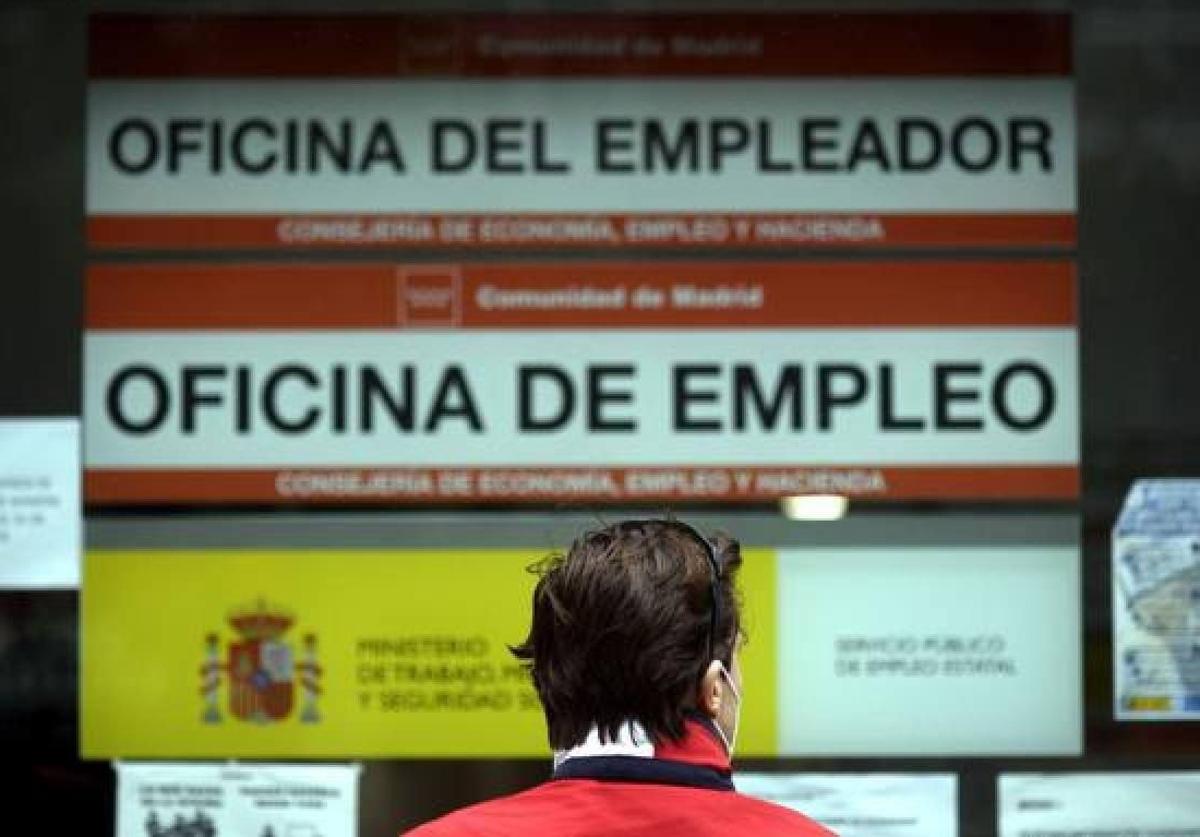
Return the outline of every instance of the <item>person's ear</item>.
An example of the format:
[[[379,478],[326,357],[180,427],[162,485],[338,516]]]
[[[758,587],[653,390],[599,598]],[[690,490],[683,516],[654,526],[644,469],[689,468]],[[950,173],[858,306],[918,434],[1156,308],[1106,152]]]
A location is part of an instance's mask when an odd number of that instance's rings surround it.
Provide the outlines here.
[[[699,697],[698,704],[700,709],[711,718],[716,718],[720,711],[724,688],[722,682],[721,670],[722,666],[718,660],[712,660],[701,681],[699,689]]]

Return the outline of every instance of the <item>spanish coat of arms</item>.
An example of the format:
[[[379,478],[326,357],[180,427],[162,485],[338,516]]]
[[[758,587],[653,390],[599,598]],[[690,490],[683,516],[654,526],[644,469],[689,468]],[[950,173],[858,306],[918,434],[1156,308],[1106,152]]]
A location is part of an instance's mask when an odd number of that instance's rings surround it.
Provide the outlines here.
[[[235,610],[227,618],[239,638],[228,643],[226,660],[222,662],[220,652],[220,638],[216,632],[206,636],[206,658],[200,668],[201,692],[205,705],[202,721],[213,724],[223,722],[219,693],[223,674],[228,684],[228,711],[239,720],[259,724],[270,724],[285,720],[292,714],[296,701],[297,678],[302,695],[302,706],[299,719],[303,724],[320,722],[318,703],[321,668],[317,662],[317,638],[312,632],[303,636],[303,658],[297,663],[292,645],[286,641],[286,634],[295,621],[292,615],[260,598],[254,606]]]

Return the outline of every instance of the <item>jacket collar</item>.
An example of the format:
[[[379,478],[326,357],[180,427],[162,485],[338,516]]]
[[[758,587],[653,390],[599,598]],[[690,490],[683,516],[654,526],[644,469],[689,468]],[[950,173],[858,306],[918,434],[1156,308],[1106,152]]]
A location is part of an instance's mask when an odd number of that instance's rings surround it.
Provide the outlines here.
[[[640,726],[632,721],[622,725],[616,741],[601,743],[598,731],[594,729],[584,742],[568,750],[555,752],[553,779],[570,779],[585,778],[601,780],[669,784],[729,791],[733,790],[730,759],[710,719],[698,714],[690,714],[685,721],[683,738],[679,741],[652,741]]]

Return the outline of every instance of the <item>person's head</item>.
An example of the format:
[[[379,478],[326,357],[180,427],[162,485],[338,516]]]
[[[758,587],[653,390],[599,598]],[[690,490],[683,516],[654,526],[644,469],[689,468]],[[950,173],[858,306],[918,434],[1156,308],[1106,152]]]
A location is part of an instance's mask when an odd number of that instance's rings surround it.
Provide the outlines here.
[[[738,700],[734,656],[740,631],[740,603],[735,584],[741,559],[738,542],[721,535],[708,540],[684,523],[672,520],[630,520],[587,533],[575,541],[566,555],[554,555],[539,567],[541,575],[533,594],[531,628],[527,639],[512,652],[527,663],[546,716],[550,745],[562,750],[583,742],[594,726],[605,740],[615,740],[622,723],[635,720],[653,740],[681,738],[686,714],[696,710],[713,718],[727,739],[733,738]]]

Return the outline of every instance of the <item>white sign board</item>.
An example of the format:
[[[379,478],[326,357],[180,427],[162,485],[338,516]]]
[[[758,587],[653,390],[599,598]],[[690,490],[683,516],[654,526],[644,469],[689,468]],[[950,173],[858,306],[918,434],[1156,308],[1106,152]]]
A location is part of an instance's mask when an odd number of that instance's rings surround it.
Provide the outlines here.
[[[1200,834],[1200,771],[1075,774],[1009,774],[1000,776],[998,782],[998,837],[1177,837],[1189,837]]]
[[[778,598],[779,627],[780,753],[790,755],[923,755],[1078,754],[1082,749],[1080,618],[1080,553],[1076,545],[966,548],[830,548],[780,551]]]
[[[78,587],[81,540],[79,419],[73,418],[0,419],[0,587],[30,588]]]
[[[797,811],[827,827],[841,837],[958,837],[957,776],[950,774],[764,774],[741,773],[735,776],[736,786],[740,792],[776,803]]]
[[[97,334],[86,337],[86,414],[89,418],[89,466],[114,467],[369,465],[385,462],[427,465],[459,461],[492,465],[532,462],[583,465],[601,462],[616,438],[626,465],[812,462],[822,464],[1006,464],[1071,465],[1077,460],[1078,446],[1074,369],[1075,335],[1068,331],[990,330],[733,331],[713,330],[690,332],[587,331],[549,336],[540,332],[341,332],[304,335],[303,369],[296,365],[296,334]],[[411,428],[378,433],[364,446],[362,425],[373,417],[372,430],[386,418],[355,414],[357,404],[346,402],[351,426],[338,425],[335,410],[313,410],[337,398],[333,370],[343,364],[346,393],[365,391],[360,369],[369,368],[386,381],[402,360],[422,363],[415,385],[418,397],[429,394]],[[725,358],[744,358],[745,374],[771,392],[790,371],[799,378],[799,419],[786,415],[772,427],[746,420],[739,427],[734,372],[717,365]],[[971,370],[953,381],[981,405],[970,416],[977,429],[936,427],[933,407],[947,345],[969,345]],[[926,427],[898,445],[880,427],[881,398],[895,398]],[[182,381],[197,365],[219,370],[205,393],[212,405],[187,415]],[[239,363],[252,383],[271,383],[279,407],[258,414],[258,402],[235,387]],[[589,412],[571,406],[567,392],[598,378],[605,403]],[[883,364],[902,393],[884,390],[869,380]],[[986,395],[1003,383],[1006,401],[993,411]],[[1039,421],[1034,429],[1004,423],[1006,415]],[[237,408],[249,412],[249,433],[230,417]],[[785,364],[796,357],[808,362],[807,368]],[[553,376],[542,369],[556,362]]]
[[[104,503],[183,501],[371,502],[761,500],[816,491],[870,498],[1069,499],[1078,496],[1079,427],[1073,266],[1065,260],[878,262],[651,262],[402,264],[375,263],[103,265],[89,269],[84,402],[88,501]]]
[[[229,835],[252,837],[354,837],[357,833],[358,765],[229,764],[195,763],[118,763],[117,814],[116,837],[222,837]]]
[[[310,213],[394,213],[511,212],[622,213],[636,207],[662,212],[735,211],[966,213],[1075,211],[1073,85],[1068,78],[1010,79],[713,80],[455,80],[185,80],[92,81],[89,89],[88,211],[101,214],[236,214],[287,211]]]
[[[748,14],[586,15],[572,14],[222,18],[97,16],[91,25],[86,154],[89,244],[95,248],[512,247],[711,246],[1074,246],[1076,167],[1070,23],[1066,15]]]

